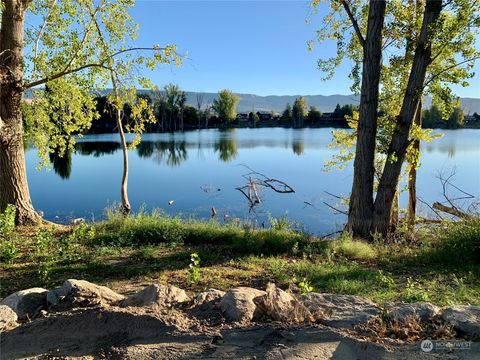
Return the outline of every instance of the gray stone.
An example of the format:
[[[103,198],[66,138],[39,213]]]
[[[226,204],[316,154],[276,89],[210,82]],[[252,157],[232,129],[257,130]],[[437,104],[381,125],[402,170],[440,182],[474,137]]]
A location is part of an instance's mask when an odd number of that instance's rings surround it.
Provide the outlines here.
[[[418,303],[406,304],[398,304],[394,306],[389,310],[393,320],[400,323],[404,323],[408,318],[414,317],[418,317],[421,322],[427,322],[440,312],[440,309],[436,306],[430,303],[426,302],[416,302]]]
[[[453,326],[455,330],[465,335],[472,340],[480,340],[480,306],[456,306],[443,309],[442,316],[445,321]]]
[[[16,323],[18,319],[18,316],[12,308],[6,305],[0,305],[0,330],[2,330],[10,325],[12,325]]]
[[[207,291],[199,293],[194,300],[193,306],[198,308],[201,310],[207,310],[215,308],[221,299],[225,294],[225,292],[220,290],[214,289],[208,289]]]
[[[22,320],[33,317],[41,310],[45,308],[47,304],[46,299],[47,290],[42,288],[33,288],[29,289],[23,290],[14,293],[6,297],[0,304],[1,305],[5,305],[11,308],[17,315],[20,320]]]
[[[97,285],[84,280],[69,279],[64,282],[62,286],[49,291],[46,297],[48,304],[52,306],[58,305],[62,300],[68,300],[68,303],[74,303],[83,306],[97,305],[106,303],[111,304],[123,300],[125,297],[104,286]]]
[[[73,288],[69,285],[71,284],[65,285],[64,283],[64,285],[48,291],[46,298],[47,300],[47,304],[50,306],[54,306],[56,305],[67,297],[71,292]]]
[[[154,304],[170,306],[188,301],[189,299],[185,291],[177,287],[169,285],[161,285],[153,284],[130,296],[119,304],[124,307],[131,306],[146,306]]]
[[[345,328],[350,329],[361,323],[366,323],[371,317],[379,315],[380,311],[374,303],[366,299],[357,296],[349,295],[323,294],[317,293],[311,293],[303,298],[302,302],[315,318],[325,325],[338,328]]]
[[[238,287],[230,290],[223,296],[219,303],[219,307],[228,321],[237,322],[248,322],[256,319],[261,315],[261,311],[257,306],[254,301],[255,298],[266,294],[267,292],[247,287]]]

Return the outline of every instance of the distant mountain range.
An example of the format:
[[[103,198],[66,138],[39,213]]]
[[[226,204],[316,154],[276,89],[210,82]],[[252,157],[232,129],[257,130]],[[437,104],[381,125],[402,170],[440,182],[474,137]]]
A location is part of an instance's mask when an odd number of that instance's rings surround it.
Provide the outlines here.
[[[295,95],[275,96],[277,95],[262,96],[251,94],[236,94],[241,98],[237,107],[237,112],[249,112],[253,110],[258,111],[274,111],[280,113],[284,110],[287,104],[293,105],[296,98],[303,96],[307,101],[308,106],[315,106],[322,112],[332,112],[337,104],[343,105],[350,104],[359,105],[359,96],[353,94],[349,95]],[[217,97],[217,93],[209,93],[187,92],[187,104],[197,107],[197,95],[203,96],[203,103],[202,107],[212,104],[214,99]],[[461,98],[462,107],[466,114],[480,113],[480,98]],[[424,103],[424,107],[430,107],[431,103],[431,98],[427,97]]]
[[[280,113],[284,110],[287,104],[293,105],[296,98],[303,96],[307,101],[308,106],[315,106],[322,112],[332,112],[337,104],[343,105],[348,104],[359,104],[359,97],[353,94],[349,95],[289,95],[279,96],[275,95],[265,96],[261,96],[253,94],[236,94],[240,97],[240,101],[237,107],[237,112],[264,111],[274,111]],[[202,97],[202,108],[212,104],[218,93],[187,92],[187,104],[197,107],[197,97]],[[480,98],[461,98],[462,107],[466,114],[480,113]],[[431,99],[427,97],[424,102],[424,108],[430,107],[431,103]],[[31,92],[25,93],[25,98],[31,98]],[[105,94],[109,92],[109,89],[101,92]],[[151,92],[145,90],[139,92]]]

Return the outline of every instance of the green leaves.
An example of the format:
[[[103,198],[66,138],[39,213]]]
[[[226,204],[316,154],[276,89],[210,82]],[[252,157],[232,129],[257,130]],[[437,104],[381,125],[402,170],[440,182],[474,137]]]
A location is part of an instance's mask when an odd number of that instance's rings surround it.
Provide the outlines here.
[[[300,289],[302,297],[307,295],[313,291],[313,286],[311,286],[309,281],[305,278],[298,284],[298,285]]]
[[[0,213],[0,235],[1,237],[5,237],[11,234],[15,228],[15,223],[16,209],[14,205],[8,204],[6,210],[2,213]]]
[[[115,97],[109,96],[111,104],[122,111],[125,105],[132,110],[126,130],[138,135],[132,146],[138,144],[146,123],[154,121],[153,111],[144,99],[137,98],[136,90],[138,86],[152,90],[155,86],[140,74],[143,68],[153,70],[158,66],[164,64],[180,65],[183,59],[177,54],[175,45],[143,47],[135,47],[134,42],[138,33],[138,27],[128,12],[134,5],[134,0],[78,0],[34,0],[28,11],[27,16],[34,21],[26,21],[37,25],[27,27],[25,37],[25,88],[45,85],[46,91],[35,89],[32,102],[23,106],[27,138],[39,149],[40,165],[48,165],[48,154],[54,151],[60,154],[72,149],[75,141],[73,135],[80,135],[88,129],[93,121],[99,117],[95,110],[94,89],[116,88]],[[117,81],[112,84],[112,73]]]
[[[200,265],[200,258],[198,254],[199,253],[193,253],[189,256],[191,257],[189,266],[188,270],[189,276],[189,281],[192,283],[197,283],[200,279],[201,274],[199,269]]]
[[[480,52],[476,47],[475,41],[480,31],[480,3],[467,0],[453,0],[446,3],[439,21],[431,33],[432,53],[432,62],[429,66],[423,94],[431,96],[436,108],[446,120],[452,113],[458,123],[460,116],[453,110],[459,105],[455,103],[455,95],[450,88],[452,84],[467,86],[473,75],[473,60],[480,57]],[[418,0],[388,0],[387,5],[383,37],[382,64],[376,154],[380,160],[379,165],[385,161],[392,134],[396,124],[405,91],[421,26],[425,2]],[[352,66],[349,77],[352,81],[352,91],[359,94],[361,73],[363,62],[363,52],[352,24],[346,13],[341,1],[329,1],[313,0],[311,7],[329,6],[329,11],[323,18],[323,23],[316,33],[316,40],[321,44],[335,41],[337,48],[336,55],[330,58],[318,60],[318,67],[323,73],[325,79],[331,79],[336,68],[346,59],[351,59]],[[334,133],[331,146],[340,150],[326,165],[326,169],[342,168],[353,159],[355,133],[340,131]],[[348,0],[354,19],[358,24],[362,34],[365,34],[369,5],[368,0]],[[413,127],[410,135],[410,139],[432,140],[429,130]],[[409,148],[407,154],[407,160],[417,162],[419,155]],[[389,161],[397,161],[396,155],[390,155]],[[353,128],[357,125],[353,121],[348,124]],[[311,41],[308,48],[314,46]],[[382,170],[383,164],[376,170]]]
[[[213,101],[212,109],[217,113],[218,117],[225,121],[233,121],[236,116],[236,108],[239,101],[239,97],[230,90],[225,89],[218,92],[218,98]]]

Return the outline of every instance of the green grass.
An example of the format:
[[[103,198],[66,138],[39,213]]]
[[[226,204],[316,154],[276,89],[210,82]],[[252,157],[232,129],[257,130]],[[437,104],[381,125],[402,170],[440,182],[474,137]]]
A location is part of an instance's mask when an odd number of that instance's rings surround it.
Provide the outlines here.
[[[351,239],[346,233],[335,239],[322,239],[294,231],[284,224],[267,229],[254,229],[247,222],[223,225],[215,221],[183,220],[166,216],[158,212],[151,214],[142,213],[128,217],[111,212],[105,222],[75,227],[72,231],[59,233],[48,229],[18,229],[7,238],[0,236],[0,248],[5,249],[0,267],[1,282],[0,297],[21,289],[35,286],[52,287],[69,278],[81,278],[110,286],[118,291],[139,287],[151,282],[170,283],[192,291],[199,291],[210,287],[224,289],[236,286],[250,286],[262,288],[272,281],[284,288],[299,283],[305,278],[315,291],[357,295],[369,298],[379,303],[387,301],[429,301],[439,305],[468,304],[480,305],[480,268],[477,255],[480,223],[476,220],[448,224],[447,228],[439,227],[429,231],[415,242],[403,241],[397,244],[369,243]],[[188,270],[192,253],[198,253],[200,260],[200,276],[194,283]]]
[[[344,256],[349,259],[356,260],[370,260],[374,259],[377,255],[375,248],[370,244],[366,242],[358,240],[353,240],[348,234],[344,233],[333,243],[332,248],[333,251]]]
[[[480,265],[480,218],[471,219],[459,222],[447,222],[436,230],[435,242],[432,240],[430,249],[425,254],[427,258],[426,260],[432,263],[439,263],[451,265],[455,265],[460,261],[466,264]]]
[[[107,212],[107,220],[94,225],[95,233],[90,244],[98,246],[118,246],[122,247],[141,246],[147,246],[163,244],[206,245],[229,245],[237,253],[273,254],[288,253],[295,247],[302,249],[315,243],[309,236],[290,230],[281,229],[277,226],[273,228],[263,229],[253,229],[248,223],[230,224],[221,224],[216,221],[183,220],[177,217],[170,217],[155,210],[152,214],[141,213],[126,218],[118,212]]]

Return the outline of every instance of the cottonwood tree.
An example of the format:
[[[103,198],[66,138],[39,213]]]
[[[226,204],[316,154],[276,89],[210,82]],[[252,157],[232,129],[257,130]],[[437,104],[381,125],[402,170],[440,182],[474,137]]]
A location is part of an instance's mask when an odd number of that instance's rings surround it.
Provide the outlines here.
[[[293,126],[296,127],[300,127],[304,126],[304,120],[306,117],[308,113],[307,100],[303,97],[298,97],[300,98],[296,98],[294,104],[292,108],[292,116]]]
[[[134,98],[131,91],[132,83],[145,82],[139,78],[127,85],[126,80],[133,66],[146,66],[152,68],[161,63],[179,62],[174,46],[141,48],[132,45],[138,29],[128,12],[135,3],[131,0],[101,1],[89,0],[3,0],[1,10],[0,49],[0,212],[9,204],[14,204],[17,210],[17,222],[23,224],[37,222],[39,218],[34,209],[30,198],[25,167],[24,142],[26,138],[32,140],[45,162],[53,148],[58,151],[74,145],[72,134],[80,133],[89,127],[92,120],[98,116],[95,111],[94,89],[110,86],[115,90],[109,97],[116,110],[122,144],[126,147],[121,119],[123,104]],[[22,106],[22,98],[27,89],[33,92],[33,98],[29,106]],[[137,102],[136,98],[130,101],[134,104],[134,117],[145,110],[143,102]],[[130,130],[141,131],[142,123],[137,121]],[[126,188],[125,173],[122,188]],[[60,122],[62,126],[61,132],[57,127]],[[150,52],[147,57],[141,52]],[[47,85],[49,92],[42,90]],[[24,119],[27,126],[24,130]]]
[[[369,237],[375,232],[388,233],[402,166],[412,148],[414,140],[425,136],[414,123],[415,116],[421,109],[422,96],[429,94],[447,111],[453,95],[448,85],[452,83],[466,85],[466,80],[474,75],[471,71],[474,61],[479,55],[475,47],[475,36],[480,25],[480,3],[461,0],[442,1],[436,0],[403,1],[399,0],[385,1],[340,0],[329,2],[330,11],[324,18],[325,26],[317,32],[319,41],[334,39],[337,43],[337,54],[333,59],[319,60],[319,67],[330,76],[345,57],[355,61],[350,76],[353,80],[353,90],[360,92],[361,98],[355,135],[356,145],[354,168],[354,178],[349,207],[348,229],[356,235]],[[375,175],[376,153],[383,153],[383,165]],[[314,1],[313,6],[319,6],[320,1]],[[378,179],[378,186],[374,187],[376,175]]]
[[[219,118],[226,122],[230,122],[236,119],[236,108],[240,98],[231,91],[227,89],[219,91],[217,99],[216,98],[213,102],[212,108],[215,112]]]

